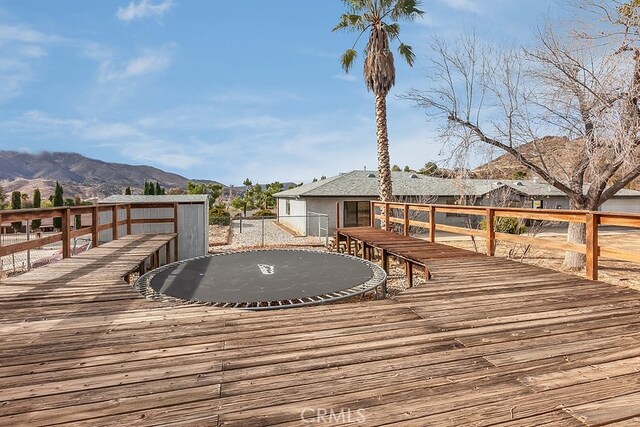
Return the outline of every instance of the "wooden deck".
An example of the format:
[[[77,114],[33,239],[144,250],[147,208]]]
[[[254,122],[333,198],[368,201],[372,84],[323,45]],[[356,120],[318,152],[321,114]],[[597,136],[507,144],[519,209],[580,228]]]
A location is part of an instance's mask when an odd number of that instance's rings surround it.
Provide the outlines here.
[[[335,425],[453,426],[474,425],[533,426],[640,425],[640,293],[502,259],[480,256],[431,258],[429,265],[433,279],[392,299],[257,313],[145,301],[117,276],[136,262],[123,239],[0,285],[0,425],[238,425]],[[139,256],[147,243],[130,241],[130,249]]]

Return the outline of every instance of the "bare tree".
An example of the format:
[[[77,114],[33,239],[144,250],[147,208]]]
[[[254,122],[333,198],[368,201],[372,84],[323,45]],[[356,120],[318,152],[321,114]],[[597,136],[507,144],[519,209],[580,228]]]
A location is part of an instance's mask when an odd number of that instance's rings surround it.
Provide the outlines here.
[[[561,38],[548,27],[538,32],[536,45],[532,48],[498,48],[480,43],[474,35],[462,37],[454,45],[437,39],[433,41],[433,68],[429,89],[422,91],[412,90],[405,96],[425,108],[428,115],[442,123],[440,138],[456,150],[467,152],[475,147],[482,146],[508,153],[522,165],[568,196],[571,209],[594,210],[640,175],[640,148],[638,97],[640,93],[640,53],[627,34],[610,31],[608,42],[594,43],[595,38],[576,33]],[[571,222],[568,231],[568,241],[576,243],[585,243],[585,225]],[[564,266],[570,270],[584,267],[584,255],[567,251]],[[609,19],[621,21],[621,9],[608,7]],[[554,135],[553,150],[541,142],[544,135]]]

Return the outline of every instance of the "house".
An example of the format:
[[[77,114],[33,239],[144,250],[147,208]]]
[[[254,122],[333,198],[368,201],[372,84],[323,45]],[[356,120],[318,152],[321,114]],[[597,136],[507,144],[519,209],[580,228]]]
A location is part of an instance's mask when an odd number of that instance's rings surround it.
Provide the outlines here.
[[[458,180],[427,176],[410,172],[392,172],[393,191],[397,200],[416,203],[445,204],[458,204],[463,194],[468,204],[479,205],[493,205],[549,209],[569,209],[569,200],[562,192],[543,181],[533,180],[472,179]],[[328,215],[329,233],[332,234],[336,224],[336,213],[339,213],[340,226],[364,226],[369,225],[370,200],[378,200],[378,172],[356,170],[273,194],[278,203],[278,216],[281,223],[301,234],[312,235],[316,227],[309,227],[309,220],[315,214]],[[604,203],[601,210],[606,211],[640,212],[640,191],[622,190],[610,200]],[[438,223],[454,225],[464,225],[469,218],[465,215],[442,213],[436,219]]]

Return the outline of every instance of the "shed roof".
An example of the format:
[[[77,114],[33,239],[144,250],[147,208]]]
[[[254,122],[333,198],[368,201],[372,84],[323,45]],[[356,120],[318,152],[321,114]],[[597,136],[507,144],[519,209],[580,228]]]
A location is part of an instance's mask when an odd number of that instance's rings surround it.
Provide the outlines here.
[[[197,203],[208,202],[208,195],[111,195],[97,202],[100,204],[127,203]]]

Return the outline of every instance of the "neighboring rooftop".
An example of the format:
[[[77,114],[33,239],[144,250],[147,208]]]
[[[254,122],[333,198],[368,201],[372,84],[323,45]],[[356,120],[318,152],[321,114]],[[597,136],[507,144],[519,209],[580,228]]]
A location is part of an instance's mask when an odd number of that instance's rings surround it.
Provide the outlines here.
[[[457,196],[461,194],[476,196],[481,196],[500,188],[507,187],[528,196],[564,196],[562,192],[545,182],[537,180],[472,179],[459,180],[422,175],[414,172],[401,172],[391,172],[393,185],[393,192],[395,196]],[[273,196],[281,198],[306,197],[378,197],[378,172],[356,170],[293,188],[277,193]],[[622,189],[616,196],[640,197],[640,191]]]

